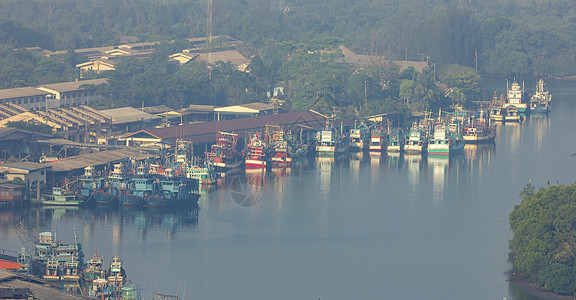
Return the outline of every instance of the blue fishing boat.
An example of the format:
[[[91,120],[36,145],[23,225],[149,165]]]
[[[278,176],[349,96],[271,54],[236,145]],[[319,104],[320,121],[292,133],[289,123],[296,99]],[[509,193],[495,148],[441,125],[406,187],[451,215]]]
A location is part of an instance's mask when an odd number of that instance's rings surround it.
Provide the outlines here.
[[[200,195],[194,192],[197,186],[197,181],[193,179],[166,176],[167,178],[156,180],[154,183],[154,193],[146,199],[146,206],[151,207],[171,207],[175,206],[197,204]],[[171,169],[166,169],[167,173],[173,172]]]

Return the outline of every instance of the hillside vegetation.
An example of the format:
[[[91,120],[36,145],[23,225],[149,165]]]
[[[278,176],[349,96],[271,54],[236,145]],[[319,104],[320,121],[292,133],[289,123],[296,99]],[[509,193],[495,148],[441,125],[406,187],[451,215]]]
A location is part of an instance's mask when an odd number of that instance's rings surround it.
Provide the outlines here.
[[[576,295],[576,267],[576,185],[553,186],[534,192],[534,188],[526,187],[522,193],[523,200],[521,204],[515,207],[510,216],[510,225],[514,236],[510,243],[510,248],[514,258],[514,268],[522,273],[522,275],[546,290],[567,295]]]

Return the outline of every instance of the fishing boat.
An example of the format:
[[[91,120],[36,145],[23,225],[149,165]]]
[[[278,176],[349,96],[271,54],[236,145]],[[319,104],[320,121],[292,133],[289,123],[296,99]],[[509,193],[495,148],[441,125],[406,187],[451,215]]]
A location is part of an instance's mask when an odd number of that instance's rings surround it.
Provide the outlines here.
[[[523,116],[522,116],[517,108],[517,107],[513,106],[510,106],[506,107],[505,112],[505,118],[504,116],[505,122],[516,122],[518,123],[523,121]]]
[[[61,272],[60,270],[58,261],[55,258],[51,257],[46,262],[44,275],[41,277],[45,280],[50,281],[59,281]]]
[[[438,156],[447,156],[458,153],[462,153],[464,148],[465,143],[464,139],[456,134],[447,127],[443,122],[434,126],[434,130],[432,135],[429,141],[428,147],[428,151],[429,155]]]
[[[524,88],[519,85],[515,80],[510,86],[507,82],[507,88],[506,101],[503,106],[506,110],[508,107],[513,106],[517,109],[519,113],[530,114],[530,106],[525,99]]]
[[[493,142],[495,138],[496,134],[495,128],[488,123],[485,118],[479,117],[481,118],[471,118],[468,123],[464,126],[462,131],[462,135],[466,143],[477,143],[475,144]],[[481,116],[483,113],[481,111]]]
[[[81,277],[80,272],[80,266],[79,261],[73,259],[64,263],[64,268],[63,272],[61,276],[61,280],[64,281],[78,282],[79,281]]]
[[[192,165],[186,166],[185,171],[186,177],[198,180],[200,185],[214,185],[217,181],[216,174],[214,168],[210,162],[206,162],[204,165],[200,166],[193,163]]]
[[[427,152],[427,148],[428,140],[427,133],[424,128],[420,127],[417,123],[413,123],[409,132],[406,138],[403,150],[406,153],[417,153],[419,154]]]
[[[110,285],[119,288],[121,288],[125,282],[126,278],[125,269],[124,271],[123,264],[120,258],[116,256],[114,256],[111,262],[109,267],[107,280]]]
[[[286,168],[291,167],[292,159],[288,153],[288,143],[285,137],[285,133],[281,127],[276,125],[266,125],[266,139],[269,145],[271,156],[270,160],[273,166],[276,167]]]
[[[355,127],[352,129],[350,129],[349,137],[350,139],[350,151],[355,152],[364,151],[368,149],[369,145],[369,134],[370,132],[368,127],[362,122],[358,127],[355,123]]]
[[[145,177],[135,177],[130,179],[128,184],[128,188],[121,191],[119,197],[120,204],[123,206],[142,206],[146,204],[146,199],[154,194],[154,179]]]
[[[387,149],[387,135],[385,130],[381,129],[373,129],[371,132],[369,147],[369,151],[372,152],[381,152]]]
[[[210,161],[216,170],[225,171],[232,169],[238,168],[242,165],[243,161],[241,156],[236,150],[236,146],[238,138],[238,134],[223,132],[217,132],[217,140],[215,145],[212,145],[211,151],[207,153],[208,160]]]
[[[350,145],[348,137],[342,135],[341,132],[343,132],[342,127],[338,130],[331,126],[330,122],[327,118],[325,128],[319,132],[318,142],[316,148],[316,150],[319,156],[333,156],[349,152]]]
[[[247,145],[246,144],[247,151],[245,156],[245,160],[244,164],[246,168],[266,168],[268,163],[266,156],[264,152],[264,143],[262,140],[260,132],[255,132],[250,135],[250,138]]]
[[[505,114],[505,110],[500,106],[491,106],[489,110],[489,117],[491,121],[496,122],[504,122],[505,120],[504,118]]]
[[[83,275],[84,280],[91,282],[99,278],[105,278],[105,271],[103,267],[103,259],[99,257],[97,252],[96,250],[94,256],[87,261],[87,266],[84,270]]]
[[[197,204],[200,195],[194,192],[197,188],[197,181],[193,179],[174,176],[173,169],[167,167],[166,172],[166,177],[161,179],[157,179],[154,181],[153,194],[146,198],[145,206],[152,207],[171,207],[183,205],[190,205]]]
[[[46,205],[61,206],[77,206],[83,203],[83,200],[78,200],[73,191],[65,190],[61,187],[52,187],[52,195],[42,195],[42,204]]]
[[[537,84],[535,93],[532,96],[530,100],[530,107],[533,112],[540,114],[547,114],[550,109],[550,105],[552,97],[548,90],[546,90],[544,81],[543,79],[539,79]]]
[[[404,144],[405,144],[405,135],[402,129],[400,128],[395,128],[388,134],[387,145],[387,151],[390,152],[402,152]]]

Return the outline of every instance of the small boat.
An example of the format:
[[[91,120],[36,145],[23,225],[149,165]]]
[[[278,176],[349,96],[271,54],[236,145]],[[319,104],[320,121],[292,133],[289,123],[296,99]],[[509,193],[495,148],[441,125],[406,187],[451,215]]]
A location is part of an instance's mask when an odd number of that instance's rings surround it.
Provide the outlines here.
[[[246,168],[266,168],[268,164],[266,156],[264,152],[264,142],[262,141],[260,132],[255,132],[251,134],[251,135],[247,145],[246,144],[247,152],[245,158],[244,164]]]
[[[52,195],[42,195],[42,204],[46,205],[63,206],[77,206],[85,202],[77,199],[75,194],[72,191],[64,190],[60,187],[52,187]]]
[[[425,129],[419,126],[415,123],[413,123],[411,128],[405,140],[404,149],[403,149],[405,153],[426,153],[427,151],[428,138]]]
[[[387,144],[387,151],[390,152],[402,152],[404,144],[405,144],[405,135],[402,129],[398,128],[394,128],[388,135]]]
[[[514,105],[506,107],[505,112],[505,122],[518,122],[518,123],[523,121],[523,116],[521,115],[519,111]]]
[[[429,155],[447,156],[458,153],[462,153],[464,148],[465,143],[464,139],[456,134],[452,131],[444,124],[440,123],[441,124],[435,125],[433,134],[429,141],[428,147],[428,151]]]
[[[540,114],[546,114],[549,112],[552,95],[546,90],[544,80],[540,79],[537,84],[536,91],[532,96],[530,100],[530,105],[531,111]]]

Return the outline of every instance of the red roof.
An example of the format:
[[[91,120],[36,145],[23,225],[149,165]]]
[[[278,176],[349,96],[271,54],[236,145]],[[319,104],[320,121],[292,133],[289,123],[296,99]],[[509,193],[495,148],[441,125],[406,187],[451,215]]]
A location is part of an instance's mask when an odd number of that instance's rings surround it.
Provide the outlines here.
[[[122,138],[127,138],[138,135],[140,133],[145,133],[162,140],[170,140],[180,138],[198,143],[214,142],[218,131],[239,133],[240,137],[243,137],[245,132],[253,131],[263,129],[266,124],[274,125],[278,125],[284,128],[284,130],[301,130],[299,125],[303,125],[317,129],[323,128],[327,117],[309,109],[308,111],[269,115],[213,122],[184,125],[164,128],[159,128],[147,129],[126,135]]]
[[[5,260],[4,259],[0,259],[0,269],[19,269],[21,266],[21,264]]]

